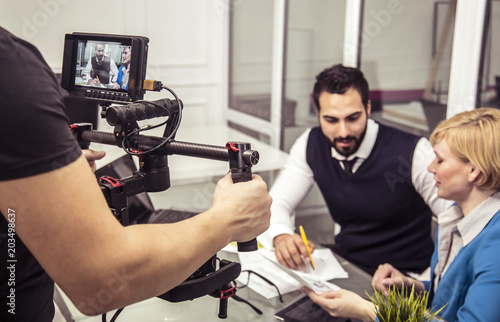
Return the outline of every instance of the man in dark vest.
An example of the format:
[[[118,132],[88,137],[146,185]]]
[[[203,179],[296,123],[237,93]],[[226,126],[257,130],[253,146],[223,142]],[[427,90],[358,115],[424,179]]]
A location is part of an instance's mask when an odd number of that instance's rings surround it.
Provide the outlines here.
[[[106,85],[110,83],[110,71],[114,79],[118,74],[118,70],[115,62],[109,57],[104,54],[105,48],[104,44],[96,44],[95,55],[88,61],[87,65],[86,70],[90,70],[90,78],[88,81],[88,85],[98,86],[101,84]]]
[[[368,84],[360,70],[339,65],[335,65],[320,73],[314,86],[313,99],[318,111],[320,126],[307,130],[299,137],[291,148],[289,158],[270,192],[273,198],[271,226],[260,238],[266,247],[274,247],[277,258],[281,264],[294,269],[304,269],[310,259],[302,238],[296,234],[293,213],[315,182],[320,189],[333,220],[340,225],[340,231],[335,237],[334,251],[371,274],[380,264],[390,263],[401,271],[421,273],[428,267],[433,248],[431,233],[432,213],[441,213],[450,203],[438,198],[432,175],[427,171],[427,167],[434,157],[434,152],[428,140],[378,123],[369,118],[371,109]],[[316,246],[310,242],[310,249]]]

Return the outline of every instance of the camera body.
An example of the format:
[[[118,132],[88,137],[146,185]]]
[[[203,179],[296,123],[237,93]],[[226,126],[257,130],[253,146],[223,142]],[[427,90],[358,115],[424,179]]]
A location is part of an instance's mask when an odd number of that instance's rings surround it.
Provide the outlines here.
[[[121,35],[86,33],[74,32],[65,36],[61,82],[61,86],[68,91],[68,96],[71,100],[88,101],[100,104],[125,104],[143,99],[145,92],[143,85],[146,74],[148,47],[149,41],[148,37]]]

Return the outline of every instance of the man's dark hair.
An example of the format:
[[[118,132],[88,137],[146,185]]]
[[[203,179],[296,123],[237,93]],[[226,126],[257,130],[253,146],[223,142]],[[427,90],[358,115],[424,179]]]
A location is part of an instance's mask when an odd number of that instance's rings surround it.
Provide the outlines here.
[[[363,73],[358,69],[344,66],[340,64],[336,64],[331,67],[324,70],[316,76],[316,82],[313,91],[313,99],[317,109],[319,111],[320,107],[319,102],[319,95],[325,91],[331,94],[344,94],[348,89],[353,88],[360,94],[363,104],[366,110],[369,97],[369,88],[368,83],[364,77]]]

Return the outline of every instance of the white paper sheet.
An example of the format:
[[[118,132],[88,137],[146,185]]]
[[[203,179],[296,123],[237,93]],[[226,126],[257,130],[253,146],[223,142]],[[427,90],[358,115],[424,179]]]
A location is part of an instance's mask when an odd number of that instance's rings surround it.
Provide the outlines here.
[[[300,289],[301,286],[307,286],[317,292],[339,289],[336,285],[326,281],[336,278],[347,278],[348,274],[342,267],[338,261],[329,249],[316,249],[312,255],[315,265],[315,269],[309,268],[306,272],[291,270],[279,264],[272,250],[264,249],[260,249],[258,252],[239,253],[239,260],[242,266],[242,271],[247,270],[251,270],[260,274],[268,279],[276,285],[281,293],[284,294]],[[247,286],[268,299],[277,296],[278,294],[275,288],[254,274],[251,274],[249,285]],[[241,283],[247,283],[247,273],[242,273],[237,280]]]

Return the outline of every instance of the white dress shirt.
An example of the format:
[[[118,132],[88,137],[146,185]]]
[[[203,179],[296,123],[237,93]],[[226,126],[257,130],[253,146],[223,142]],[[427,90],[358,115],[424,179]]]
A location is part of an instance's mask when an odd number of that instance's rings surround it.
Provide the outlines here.
[[[313,173],[306,160],[306,151],[308,138],[311,129],[307,129],[295,142],[290,151],[288,159],[275,182],[270,190],[273,201],[271,208],[272,215],[270,228],[259,237],[259,241],[267,248],[272,248],[274,237],[283,234],[294,234],[295,230],[294,215],[296,209],[315,183]],[[434,214],[439,214],[449,207],[453,203],[437,197],[437,190],[432,174],[427,171],[427,167],[435,157],[433,149],[429,141],[425,138],[421,138],[415,148],[411,169],[411,177],[413,185]],[[358,158],[353,166],[353,174],[369,156],[374,146],[378,134],[379,124],[368,118],[366,134],[356,153],[349,156],[348,161],[355,157]],[[345,156],[340,155],[332,146],[332,157],[341,160],[345,160]]]

